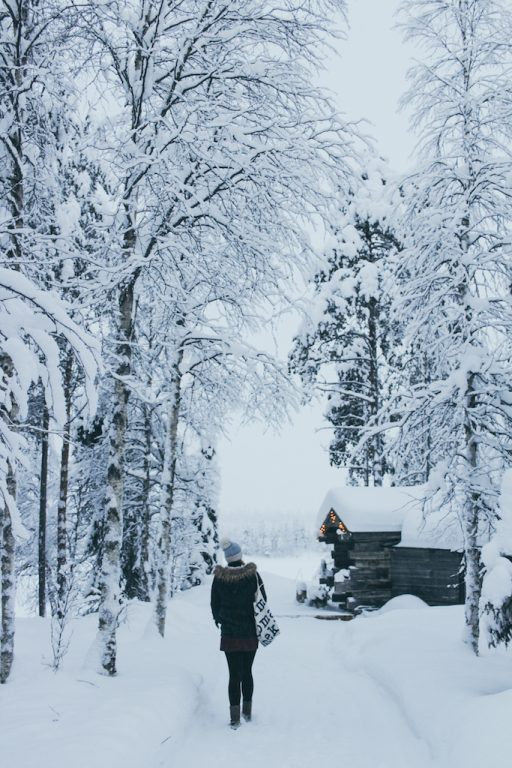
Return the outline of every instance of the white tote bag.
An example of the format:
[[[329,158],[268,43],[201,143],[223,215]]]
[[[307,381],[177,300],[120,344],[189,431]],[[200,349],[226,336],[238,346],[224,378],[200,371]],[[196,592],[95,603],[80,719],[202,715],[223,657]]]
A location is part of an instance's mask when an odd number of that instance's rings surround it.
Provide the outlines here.
[[[268,646],[280,632],[279,628],[275,619],[269,608],[266,600],[261,591],[260,579],[257,573],[257,588],[254,601],[254,610],[256,629],[258,639],[261,645]]]

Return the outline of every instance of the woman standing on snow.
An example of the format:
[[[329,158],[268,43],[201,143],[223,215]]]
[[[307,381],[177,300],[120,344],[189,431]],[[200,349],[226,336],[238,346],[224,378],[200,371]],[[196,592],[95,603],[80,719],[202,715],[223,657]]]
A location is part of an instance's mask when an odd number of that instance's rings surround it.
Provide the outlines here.
[[[254,614],[254,600],[258,582],[266,600],[263,583],[254,563],[243,564],[241,547],[228,539],[222,539],[220,544],[227,562],[227,567],[215,566],[211,595],[211,609],[216,625],[221,627],[221,639],[220,650],[225,652],[229,671],[230,727],[237,728],[240,724],[240,700],[243,693],[242,714],[246,721],[251,720],[253,687],[252,666],[258,646]]]

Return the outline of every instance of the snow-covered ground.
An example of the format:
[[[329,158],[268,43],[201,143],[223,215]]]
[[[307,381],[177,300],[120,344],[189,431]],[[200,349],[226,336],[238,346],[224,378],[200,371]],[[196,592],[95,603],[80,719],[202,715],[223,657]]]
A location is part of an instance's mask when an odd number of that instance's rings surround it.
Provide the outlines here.
[[[462,612],[460,608],[427,608],[413,598],[399,598],[381,612],[349,622],[316,620],[317,611],[295,604],[295,578],[315,563],[305,555],[302,559],[262,559],[260,564],[273,610],[279,617],[282,634],[270,647],[259,650],[255,663],[254,721],[235,732],[228,728],[227,675],[224,656],[218,650],[218,633],[209,616],[209,585],[182,594],[171,602],[168,637],[162,642],[148,627],[150,615],[147,605],[130,604],[120,635],[119,676],[111,680],[94,673],[90,653],[95,633],[95,616],[75,622],[71,646],[62,671],[56,674],[46,667],[38,649],[48,646],[46,621],[25,618],[18,620],[16,663],[10,683],[0,689],[0,766],[6,768],[181,768],[207,765],[212,768],[241,763],[246,768],[314,768],[321,765],[345,765],[351,768],[481,768],[488,765],[507,765],[512,753],[512,668],[510,654],[475,659],[462,643]]]

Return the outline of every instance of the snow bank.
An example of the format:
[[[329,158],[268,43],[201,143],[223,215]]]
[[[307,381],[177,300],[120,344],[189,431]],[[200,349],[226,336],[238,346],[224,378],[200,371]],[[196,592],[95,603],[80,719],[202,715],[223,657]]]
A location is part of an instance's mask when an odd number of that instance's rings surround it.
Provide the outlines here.
[[[49,622],[38,618],[18,619],[15,662],[9,683],[2,687],[0,702],[1,741],[0,764],[8,768],[130,768],[157,764],[156,757],[161,744],[174,739],[193,722],[193,714],[198,705],[199,673],[185,669],[175,651],[176,633],[174,627],[165,641],[147,629],[152,614],[148,605],[134,603],[129,606],[126,621],[119,631],[119,675],[113,679],[98,675],[89,667],[90,649],[94,643],[97,630],[97,615],[74,621],[70,650],[64,660],[62,670],[55,674],[46,664],[51,658],[49,639]],[[197,628],[186,601],[176,600],[169,621],[180,627],[180,644],[185,642],[193,647]]]
[[[386,603],[377,613],[382,614],[398,610],[415,610],[428,608],[428,605],[421,599],[413,595],[405,594],[393,598]]]
[[[358,619],[348,626],[347,665],[372,679],[401,713],[408,730],[427,746],[431,768],[481,768],[488,765],[507,765],[512,751],[512,731],[508,725],[512,708],[512,654],[495,654],[477,658],[463,642],[463,606],[421,609],[411,606],[411,610],[380,611]]]

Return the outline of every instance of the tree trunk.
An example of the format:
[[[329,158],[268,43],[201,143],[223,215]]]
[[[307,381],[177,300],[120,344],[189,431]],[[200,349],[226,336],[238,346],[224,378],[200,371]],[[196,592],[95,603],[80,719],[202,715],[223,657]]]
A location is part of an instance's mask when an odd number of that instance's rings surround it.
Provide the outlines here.
[[[0,521],[1,549],[0,565],[1,569],[1,624],[0,647],[0,683],[5,683],[9,677],[12,666],[14,654],[15,612],[15,543],[10,512],[6,503],[4,502]],[[9,466],[7,470],[7,476],[6,480],[7,490],[14,502],[16,494],[16,479],[13,467]],[[14,419],[17,415],[17,407],[15,405],[11,415]]]
[[[480,611],[479,607],[482,584],[480,550],[478,544],[478,533],[480,514],[479,504],[481,495],[471,488],[471,479],[476,473],[478,462],[476,437],[471,421],[471,414],[476,405],[476,399],[474,391],[474,375],[472,374],[468,377],[466,401],[466,411],[464,428],[465,433],[467,475],[466,499],[464,511],[465,553],[465,583],[466,587],[465,616],[469,643],[473,651],[478,655]]]
[[[480,554],[480,550],[478,546],[478,529],[479,515],[477,499],[474,494],[469,494],[465,507],[464,518],[465,540],[465,584],[466,588],[465,617],[469,643],[473,651],[478,655],[479,649],[479,628],[480,614],[479,607],[482,584]]]
[[[149,407],[145,403],[144,411],[145,450],[144,463],[143,498],[143,511],[140,542],[140,593],[144,600],[150,600],[149,559],[150,561],[149,548],[150,529],[151,515],[150,500],[151,484],[152,448],[151,413]]]
[[[175,391],[169,416],[164,454],[164,468],[162,480],[160,511],[160,535],[158,545],[158,552],[159,558],[156,576],[156,598],[155,615],[158,632],[163,637],[165,633],[166,614],[169,591],[169,568],[171,544],[171,525],[177,455],[177,444],[181,397],[181,373],[180,369],[183,356],[183,349],[181,348],[174,368],[175,380]]]
[[[8,139],[12,150],[9,154],[10,166],[5,170],[8,186],[6,196],[13,223],[6,249],[6,259],[10,269],[18,271],[23,257],[22,234],[24,223],[24,180],[22,167],[23,143],[22,127],[24,120],[22,113],[20,97],[26,62],[26,42],[24,32],[28,10],[27,4],[14,11],[11,19],[13,26],[13,39],[17,40],[12,52],[15,84],[11,98],[12,113],[14,117]],[[9,508],[4,499],[0,513],[0,527],[1,613],[0,658],[0,683],[5,683],[9,677],[13,661],[14,647],[15,555],[15,542]],[[16,488],[16,480],[13,467],[8,466],[6,482],[8,492],[14,501]],[[12,361],[2,354],[1,367],[9,377],[12,372]],[[14,422],[17,416],[17,406],[14,405],[8,421]]]
[[[14,647],[14,612],[15,578],[14,562],[15,544],[9,510],[5,504],[2,511],[1,538],[2,547],[1,558],[1,627],[0,650],[0,683],[6,683],[12,667]]]
[[[68,547],[67,528],[67,507],[69,476],[70,439],[71,397],[71,391],[73,364],[73,356],[67,351],[66,356],[64,374],[64,391],[66,406],[66,422],[63,434],[63,440],[61,452],[59,487],[59,496],[57,512],[57,616],[59,620],[63,619],[65,610],[67,586],[67,551]]]
[[[368,331],[370,362],[370,383],[372,400],[371,409],[371,417],[376,418],[379,414],[381,394],[380,390],[379,361],[379,337],[378,333],[379,323],[379,315],[378,302],[376,298],[372,297],[369,302],[368,311]],[[382,486],[383,480],[383,469],[384,459],[383,455],[384,447],[382,435],[376,434],[370,444],[370,449],[372,453],[372,473],[374,486]]]
[[[49,414],[45,403],[43,406],[43,410],[41,430],[41,454],[40,477],[39,508],[38,556],[38,602],[39,616],[43,618],[46,614],[46,570],[47,566],[46,549],[47,505],[48,461],[48,440]]]
[[[432,454],[433,449],[432,446],[432,429],[430,421],[429,419],[428,422],[425,426],[426,435],[425,446],[425,468],[423,476],[422,483],[427,483],[430,478],[430,474],[435,462],[434,462]],[[424,364],[423,381],[430,385],[432,381],[432,367],[428,355],[425,353],[423,357]]]
[[[132,368],[135,301],[135,288],[141,267],[134,270],[127,283],[121,288],[119,298],[119,323],[116,350],[117,368],[115,373],[114,408],[109,434],[109,452],[107,474],[107,492],[105,518],[104,554],[102,564],[102,572],[99,583],[101,598],[99,629],[102,669],[109,675],[116,675],[116,634],[121,603],[120,587],[123,528],[124,456],[124,447],[128,418],[128,405],[130,393],[128,382]],[[124,204],[126,220],[123,242],[124,257],[126,262],[134,255],[137,242],[137,232],[131,209],[132,197],[137,195],[137,185],[133,186],[129,171],[124,184],[125,193]],[[131,129],[133,144],[137,145],[144,97],[142,88],[141,94],[132,105],[132,122]],[[141,73],[142,59],[138,48],[134,64],[135,71]]]
[[[119,299],[119,342],[116,350],[119,361],[116,372],[114,394],[114,405],[109,433],[109,450],[107,474],[104,551],[99,586],[101,601],[99,616],[99,638],[102,670],[109,675],[116,675],[116,664],[117,646],[116,635],[121,604],[120,585],[121,568],[120,563],[123,529],[124,452],[129,394],[127,379],[131,371],[133,331],[134,293],[137,273],[122,290]]]

